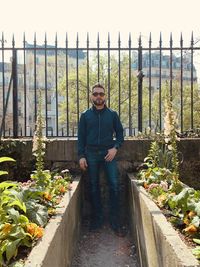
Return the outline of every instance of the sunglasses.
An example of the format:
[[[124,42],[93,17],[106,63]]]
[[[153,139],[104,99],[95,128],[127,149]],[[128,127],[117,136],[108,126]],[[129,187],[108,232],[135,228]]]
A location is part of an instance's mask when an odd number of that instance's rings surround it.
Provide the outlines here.
[[[101,92],[100,93],[96,92],[95,91],[92,95],[96,97],[99,95],[101,97],[105,96],[105,93]]]

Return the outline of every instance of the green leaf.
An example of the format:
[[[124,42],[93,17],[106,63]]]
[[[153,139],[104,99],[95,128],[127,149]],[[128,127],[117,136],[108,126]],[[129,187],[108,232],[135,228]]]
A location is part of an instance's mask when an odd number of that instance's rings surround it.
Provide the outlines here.
[[[192,250],[192,252],[198,260],[199,258],[200,260],[200,246],[197,246],[196,248]]]
[[[20,215],[18,211],[13,208],[9,208],[7,211],[10,216],[10,218],[15,222],[13,223],[18,223],[19,218],[19,214]]]
[[[194,209],[198,216],[200,216],[200,202],[199,202],[195,204],[195,209]]]
[[[20,215],[19,218],[19,223],[28,223],[29,221],[29,219],[24,215]]]
[[[191,222],[194,226],[198,228],[200,223],[200,218],[198,216],[194,216],[194,217]]]
[[[194,237],[193,241],[198,244],[200,244],[200,239],[195,239]]]
[[[17,183],[7,181],[5,182],[1,182],[0,185],[0,189],[6,189],[10,187],[16,187],[14,188],[19,187],[19,184]]]
[[[190,188],[184,188],[179,194],[174,196],[170,199],[168,203],[171,209],[177,208],[181,208],[184,213],[188,210],[188,203],[190,195],[192,195],[194,191],[194,189]]]
[[[16,262],[15,262],[9,265],[9,267],[23,267],[25,263],[22,261],[18,261]]]
[[[3,264],[4,263],[3,254],[6,250],[7,245],[9,241],[8,240],[4,240],[1,244],[0,242],[0,264]]]
[[[9,157],[0,157],[0,164],[2,162],[6,162],[10,161],[15,162],[15,160],[13,158]]]
[[[41,197],[43,193],[43,191],[35,188],[30,188],[23,190],[23,200],[25,203],[30,200],[41,199]]]
[[[21,245],[28,247],[32,247],[33,245],[32,240],[32,236],[31,235],[26,233],[26,237],[22,240]]]
[[[21,201],[17,199],[7,205],[10,207],[14,206],[18,206],[22,211],[24,211],[25,214],[26,212],[26,208],[25,203],[21,202]]]
[[[48,211],[47,207],[44,206],[36,202],[30,201],[29,200],[26,204],[27,208],[27,215],[30,221],[31,221],[41,226],[42,226],[46,225],[48,218]]]
[[[7,171],[0,171],[0,176],[5,175],[9,174],[8,173]]]
[[[6,250],[6,257],[9,262],[11,258],[16,255],[18,244],[20,243],[21,239],[16,239],[18,240],[10,241],[9,242],[7,245]]]
[[[188,210],[193,211],[195,210],[196,204],[196,203],[193,198],[189,198],[187,202],[187,204]]]
[[[11,233],[8,235],[13,238],[23,240],[26,235],[26,234],[23,228],[22,227],[17,225],[18,226],[13,227]]]

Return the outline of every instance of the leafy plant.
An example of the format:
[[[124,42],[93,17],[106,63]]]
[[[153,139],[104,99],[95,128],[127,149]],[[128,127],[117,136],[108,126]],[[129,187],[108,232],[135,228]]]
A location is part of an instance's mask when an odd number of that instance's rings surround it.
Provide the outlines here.
[[[48,185],[50,181],[51,175],[49,171],[44,171],[44,159],[46,144],[46,139],[43,135],[44,121],[42,115],[42,103],[41,90],[40,92],[39,99],[38,112],[37,116],[36,129],[33,139],[33,148],[32,150],[33,154],[36,158],[36,170],[31,176],[32,179],[35,179],[38,186],[44,186],[44,187]]]
[[[165,107],[164,131],[163,134],[159,134],[151,144],[148,155],[144,160],[144,166],[145,168],[138,173],[139,183],[143,185],[145,189],[149,192],[157,204],[161,207],[165,207],[169,211],[170,221],[184,233],[192,237],[194,242],[200,244],[199,234],[200,230],[200,191],[192,188],[186,187],[179,181],[179,164],[177,146],[177,142],[180,138],[177,138],[177,124],[176,115],[173,110],[171,102],[167,99]],[[197,246],[193,251],[194,255],[200,260],[200,246]]]
[[[15,160],[13,158],[9,157],[0,157],[0,163],[5,162],[12,161],[10,162],[15,162]],[[0,170],[0,176],[3,175],[9,174],[7,173],[9,172]]]
[[[38,113],[37,122],[37,126],[33,141],[33,153],[36,158],[36,169],[31,176],[32,180],[24,183],[20,183],[8,181],[0,183],[0,267],[8,266],[9,262],[17,256],[19,247],[23,246],[30,247],[34,245],[35,241],[43,236],[44,228],[48,221],[49,217],[55,213],[55,207],[60,202],[60,198],[70,187],[71,176],[68,170],[64,170],[61,174],[54,174],[49,171],[44,169],[45,144],[46,140],[43,134],[43,122],[41,106],[41,93],[40,93]],[[7,157],[0,157],[0,162],[11,161],[15,161],[14,159]],[[11,266],[21,266],[20,262],[16,263],[12,263]],[[5,171],[0,171],[0,176],[8,173]]]

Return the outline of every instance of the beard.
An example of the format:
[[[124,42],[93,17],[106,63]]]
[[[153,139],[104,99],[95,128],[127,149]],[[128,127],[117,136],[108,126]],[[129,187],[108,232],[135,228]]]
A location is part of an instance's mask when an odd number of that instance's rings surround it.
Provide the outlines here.
[[[93,101],[93,104],[97,106],[101,106],[101,105],[105,104],[105,100],[101,99],[97,99]]]

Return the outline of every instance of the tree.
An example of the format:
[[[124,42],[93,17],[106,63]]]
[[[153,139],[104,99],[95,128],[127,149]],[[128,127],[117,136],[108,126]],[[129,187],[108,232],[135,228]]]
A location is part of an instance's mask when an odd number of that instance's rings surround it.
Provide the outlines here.
[[[106,94],[110,93],[110,103],[108,98],[107,100],[107,104],[111,103],[109,106],[120,113],[121,120],[124,127],[129,127],[129,112],[130,114],[131,124],[136,128],[135,120],[137,117],[137,79],[133,72],[131,74],[131,96],[129,93],[129,65],[128,56],[125,54],[121,56],[122,59],[120,63],[120,78],[121,76],[120,83],[121,90],[119,93],[119,72],[118,61],[114,55],[111,56],[110,61],[110,90],[108,93],[108,60],[106,56],[100,56],[99,65],[99,81],[103,83],[106,89]],[[83,111],[90,105],[89,98],[90,90],[88,90],[87,79],[87,68],[86,64],[82,64],[79,68],[78,73],[78,96],[77,93],[77,80],[76,69],[70,69],[68,77],[68,89],[69,87],[68,96],[69,120],[69,127],[72,128],[77,126],[78,110],[79,105],[79,112]],[[59,94],[66,99],[60,105],[61,114],[59,118],[60,123],[64,125],[66,122],[66,111],[67,107],[66,96],[66,78],[64,77],[62,81],[59,85]],[[98,69],[96,57],[93,57],[89,69],[89,86],[95,84],[98,80]],[[129,100],[131,103],[131,110],[129,110]],[[120,111],[119,108],[119,103],[120,105]]]
[[[125,128],[130,126],[137,129],[138,117],[138,94],[136,73],[131,69],[131,78],[129,76],[129,56],[125,53],[121,55],[120,70],[120,86],[121,90],[119,92],[119,63],[116,54],[112,54],[110,58],[110,82],[108,79],[108,58],[106,54],[99,57],[99,81],[103,83],[106,89],[106,94],[110,93],[110,99],[106,100],[108,105],[119,113],[124,128]],[[98,81],[98,68],[96,55],[92,57],[89,68],[89,84],[87,84],[87,66],[85,61],[79,66],[78,73],[78,84],[77,81],[77,71],[75,67],[70,68],[68,74],[68,102],[66,102],[66,79],[64,76],[58,87],[60,95],[65,99],[60,105],[60,113],[59,120],[61,127],[66,128],[67,118],[67,108],[68,106],[69,129],[73,129],[77,127],[79,114],[90,106],[89,97],[90,92],[89,88]],[[159,90],[151,91],[151,111],[149,111],[149,88],[143,84],[143,129],[149,127],[149,112],[151,112],[151,126],[159,131],[159,124],[160,118],[163,126],[164,110],[164,101],[167,95],[169,95],[170,89],[169,83],[167,82],[161,86],[161,101],[159,101]],[[183,88],[183,121],[184,129],[189,129],[191,126],[191,90],[190,86],[186,85]],[[180,81],[174,79],[172,85],[173,106],[178,116],[179,126],[180,124],[181,114]],[[199,111],[200,107],[200,98],[197,84],[194,84],[193,88],[194,122],[195,127],[200,127],[200,115]],[[161,119],[160,116],[160,104],[161,106]],[[109,83],[110,85],[110,91],[108,91]],[[131,80],[131,84],[128,83]]]

